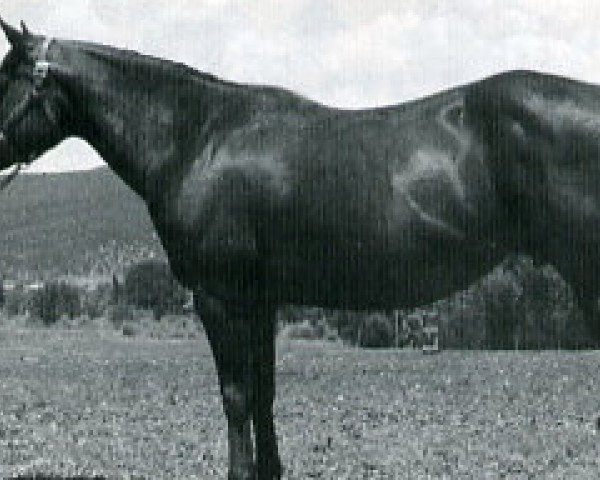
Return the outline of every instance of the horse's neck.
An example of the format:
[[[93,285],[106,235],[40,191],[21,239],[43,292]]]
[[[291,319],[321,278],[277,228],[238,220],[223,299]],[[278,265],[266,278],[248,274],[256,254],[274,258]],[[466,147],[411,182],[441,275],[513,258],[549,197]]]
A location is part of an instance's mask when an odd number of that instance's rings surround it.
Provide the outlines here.
[[[167,189],[169,180],[178,177],[173,174],[173,168],[185,168],[186,161],[191,161],[211,135],[211,130],[225,103],[223,92],[215,85],[175,74],[167,78],[158,71],[156,82],[149,82],[147,78],[140,78],[135,66],[123,61],[122,68],[115,68],[115,63],[103,63],[101,59],[88,56],[82,64],[86,66],[70,89],[76,100],[76,114],[74,120],[75,135],[81,137],[94,147],[107,164],[135,191],[150,204],[159,191]]]

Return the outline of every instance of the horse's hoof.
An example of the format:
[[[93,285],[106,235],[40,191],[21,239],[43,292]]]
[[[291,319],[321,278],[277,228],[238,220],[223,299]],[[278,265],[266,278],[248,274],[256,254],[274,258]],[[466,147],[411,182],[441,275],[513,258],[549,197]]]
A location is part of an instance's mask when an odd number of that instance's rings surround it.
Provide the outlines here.
[[[254,468],[248,469],[242,472],[236,471],[229,471],[228,476],[228,480],[258,480],[259,478],[255,472]]]
[[[256,480],[280,480],[282,477],[282,468],[279,464],[274,466],[270,466],[270,468],[264,469],[260,469],[257,471]]]

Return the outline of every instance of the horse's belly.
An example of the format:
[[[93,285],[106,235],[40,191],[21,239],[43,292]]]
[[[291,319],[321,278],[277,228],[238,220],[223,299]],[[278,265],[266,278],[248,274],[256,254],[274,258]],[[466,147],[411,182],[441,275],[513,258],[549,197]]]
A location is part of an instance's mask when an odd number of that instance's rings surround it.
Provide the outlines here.
[[[432,244],[410,252],[400,250],[388,252],[337,251],[333,248],[310,252],[293,252],[271,257],[268,261],[268,287],[282,303],[314,305],[333,308],[370,309],[382,309],[398,307],[412,307],[429,303],[465,288],[489,271],[502,260],[502,253],[486,245]]]

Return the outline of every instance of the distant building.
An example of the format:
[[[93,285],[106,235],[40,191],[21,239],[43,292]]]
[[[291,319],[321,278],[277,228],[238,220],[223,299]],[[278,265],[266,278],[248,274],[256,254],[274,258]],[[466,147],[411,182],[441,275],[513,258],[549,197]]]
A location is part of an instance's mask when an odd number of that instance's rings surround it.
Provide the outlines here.
[[[23,288],[25,292],[29,292],[38,291],[44,288],[44,283],[39,281],[37,282],[29,283],[24,285]]]

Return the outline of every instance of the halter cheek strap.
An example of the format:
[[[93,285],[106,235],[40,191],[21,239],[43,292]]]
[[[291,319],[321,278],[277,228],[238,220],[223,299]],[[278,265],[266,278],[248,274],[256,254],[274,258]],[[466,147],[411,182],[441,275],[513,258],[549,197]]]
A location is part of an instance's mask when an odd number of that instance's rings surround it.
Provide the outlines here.
[[[48,53],[50,45],[52,42],[52,38],[48,37],[45,37],[41,46],[39,53],[38,59],[35,63],[33,72],[34,80],[34,85],[37,87],[41,87],[41,85],[47,76],[49,69]],[[39,84],[35,83],[39,80]]]
[[[45,37],[40,50],[39,59],[34,66],[33,74],[34,88],[39,96],[39,90],[43,85],[48,75],[50,68],[50,64],[48,60],[48,51],[53,38]],[[56,117],[49,103],[45,98],[42,102],[45,114],[52,123],[56,123]]]

